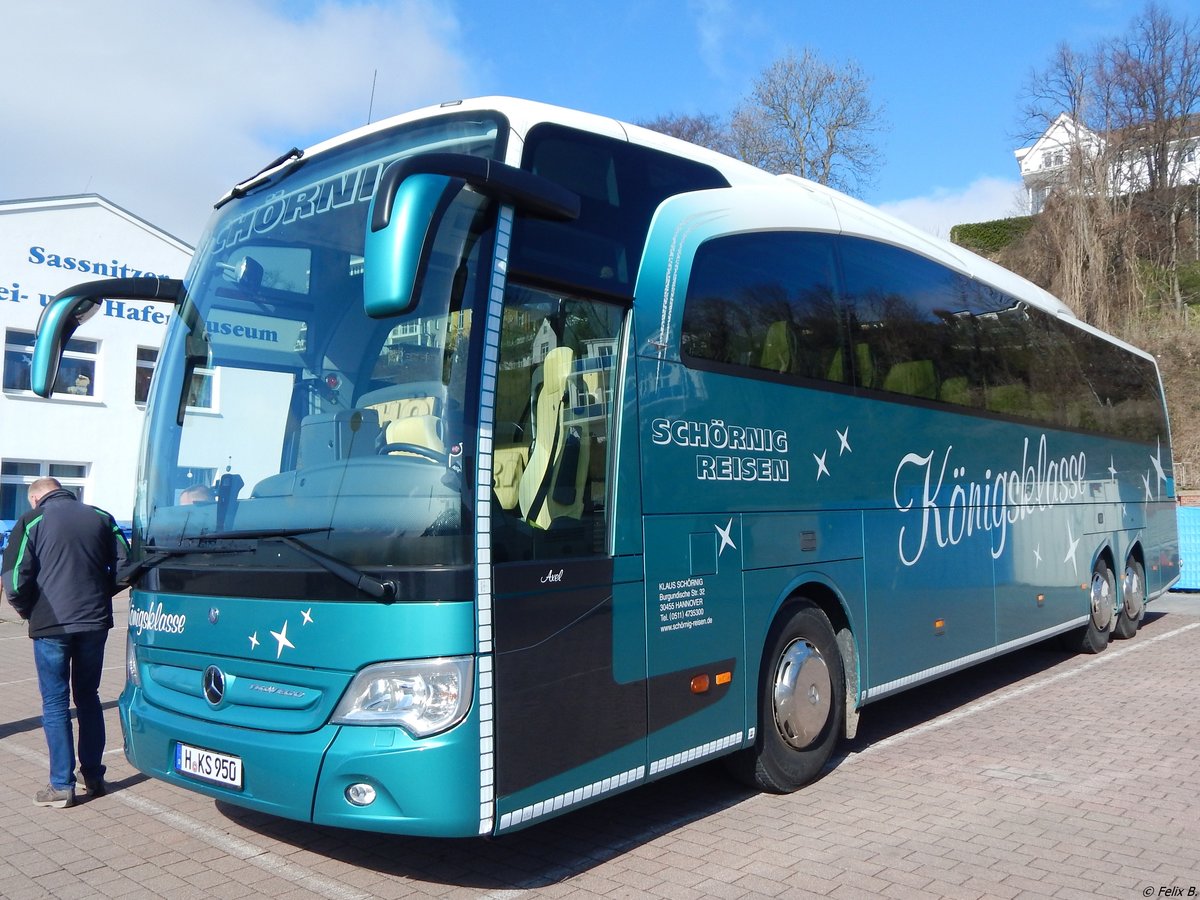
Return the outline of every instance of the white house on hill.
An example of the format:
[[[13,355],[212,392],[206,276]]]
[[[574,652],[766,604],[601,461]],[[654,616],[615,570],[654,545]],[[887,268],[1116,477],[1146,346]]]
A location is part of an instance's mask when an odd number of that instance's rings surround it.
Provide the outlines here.
[[[1059,115],[1033,144],[1014,151],[1026,192],[1027,209],[1030,214],[1040,214],[1052,192],[1068,183],[1072,160],[1093,163],[1109,150],[1112,135],[1104,135],[1090,130],[1064,113]],[[1086,179],[1093,184],[1102,180],[1108,195],[1134,193],[1147,188],[1150,182],[1145,154],[1135,139],[1126,141],[1127,147],[1104,165],[1103,170]],[[1187,130],[1187,137],[1172,143],[1169,151],[1167,184],[1178,187],[1196,185],[1200,180],[1200,117]]]

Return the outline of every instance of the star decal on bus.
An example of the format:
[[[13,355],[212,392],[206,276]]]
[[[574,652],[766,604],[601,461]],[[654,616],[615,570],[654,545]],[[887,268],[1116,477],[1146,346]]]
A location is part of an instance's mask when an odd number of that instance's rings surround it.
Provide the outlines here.
[[[1148,502],[1154,500],[1154,496],[1150,484],[1150,473],[1148,470],[1145,475],[1141,476],[1142,478],[1145,491],[1145,498]]]
[[[295,647],[287,637],[287,632],[288,622],[286,619],[280,632],[271,631],[270,633],[277,641],[277,660],[281,656],[283,648],[295,649]]]
[[[1163,468],[1161,448],[1161,441],[1160,439],[1157,450],[1156,455],[1150,457],[1151,462],[1156,472],[1159,486],[1168,482]],[[1158,495],[1161,497],[1161,487]]]
[[[313,619],[311,613],[311,607],[301,612],[302,618],[302,625],[313,624]]]
[[[730,535],[733,522],[732,516],[723,530],[720,525],[713,525],[719,537],[720,541],[718,552],[718,559],[727,545],[732,549],[736,550],[737,548]]]
[[[257,637],[257,632],[255,632],[249,636],[249,639],[251,647],[251,651],[253,651],[258,647],[260,643]]]
[[[829,450],[826,446],[818,455],[815,451],[812,455],[817,467],[816,476],[816,482],[824,476],[832,478],[832,473],[829,467],[828,458]],[[839,442],[837,457],[841,457],[848,453],[853,453],[849,438],[849,425],[843,429],[833,428]]]
[[[818,468],[816,478],[818,482],[823,474],[832,477],[826,463],[827,450],[822,452],[819,456],[814,453],[813,457],[817,464]]]
[[[1067,527],[1069,547],[1063,562],[1071,562],[1075,576],[1078,579],[1078,570],[1076,558],[1076,554],[1079,543],[1079,538],[1074,538],[1069,522]]]

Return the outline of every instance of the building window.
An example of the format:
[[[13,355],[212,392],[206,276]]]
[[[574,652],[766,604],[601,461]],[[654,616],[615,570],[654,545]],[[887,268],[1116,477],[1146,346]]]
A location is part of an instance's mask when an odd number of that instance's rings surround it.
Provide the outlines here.
[[[135,380],[135,403],[143,404],[147,401],[154,368],[158,355],[158,350],[154,348],[138,347],[137,350]]]
[[[192,375],[188,393],[187,407],[192,410],[216,411],[215,369],[197,368]]]
[[[75,463],[54,463],[13,460],[5,460],[0,466],[0,520],[14,520],[29,508],[27,496],[28,486],[38,478],[47,476],[56,478],[66,488],[72,491],[80,500],[84,500],[84,489],[88,468],[87,464]]]
[[[74,339],[67,341],[53,392],[57,395],[94,397],[96,392],[96,364],[99,345],[97,341]],[[6,331],[4,356],[3,389],[10,392],[27,392],[31,390],[30,370],[34,343],[34,333],[10,329]]]

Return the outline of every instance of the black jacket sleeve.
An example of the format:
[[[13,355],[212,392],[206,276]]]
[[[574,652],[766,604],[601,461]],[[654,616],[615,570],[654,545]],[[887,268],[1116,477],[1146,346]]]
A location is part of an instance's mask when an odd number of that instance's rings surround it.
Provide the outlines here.
[[[10,603],[22,619],[28,619],[38,599],[36,556],[29,552],[30,528],[35,523],[34,517],[27,513],[15,523],[3,555],[1,578],[4,592]]]
[[[112,516],[108,514],[108,519],[114,534],[115,544],[115,562],[113,568],[114,594],[129,586],[128,581],[128,574],[131,570],[129,559],[130,546],[122,531]]]

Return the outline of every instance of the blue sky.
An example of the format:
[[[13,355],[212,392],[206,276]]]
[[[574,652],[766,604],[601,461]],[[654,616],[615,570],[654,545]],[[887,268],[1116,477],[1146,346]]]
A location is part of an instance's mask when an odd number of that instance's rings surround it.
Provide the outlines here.
[[[1045,65],[1060,42],[1079,49],[1123,31],[1144,6],[1142,0],[1014,0],[983,6],[947,0],[861,0],[849,3],[770,0],[631,0],[486,3],[469,0],[300,0],[125,0],[119,3],[60,0],[54,3],[5,3],[0,15],[6,66],[0,84],[4,137],[0,145],[0,197],[10,199],[96,192],[192,243],[197,239],[212,201],[229,186],[295,144],[302,146],[365,122],[376,77],[373,119],[454,97],[494,94],[518,95],[636,121],[667,113],[727,113],[748,93],[761,69],[789,50],[810,47],[831,63],[855,60],[871,80],[873,98],[885,107],[889,130],[880,136],[881,166],[866,199],[944,237],[954,223],[999,217],[1016,211],[1019,179],[1012,151],[1023,143],[1020,94],[1031,70]],[[1190,2],[1159,0],[1175,16],[1195,14]]]

